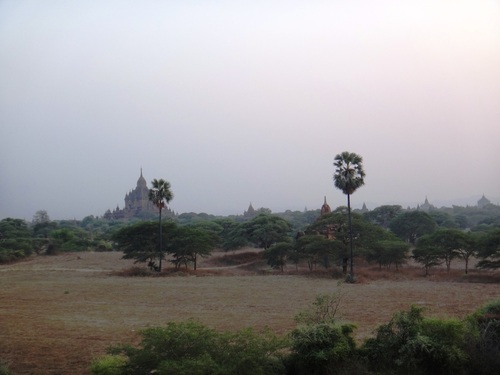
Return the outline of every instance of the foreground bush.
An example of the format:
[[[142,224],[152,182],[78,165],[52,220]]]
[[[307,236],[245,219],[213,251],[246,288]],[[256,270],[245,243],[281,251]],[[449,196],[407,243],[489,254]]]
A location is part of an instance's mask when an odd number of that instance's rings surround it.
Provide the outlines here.
[[[291,336],[291,353],[287,361],[288,374],[329,374],[350,373],[352,367],[351,363],[356,354],[356,348],[354,339],[352,337],[353,325],[342,325],[331,323],[319,323],[301,326],[292,331]]]
[[[469,356],[469,365],[470,373],[481,375],[494,375],[498,374],[500,367],[500,298],[487,304],[478,310],[468,318],[469,330],[470,334],[467,343],[467,349]]]
[[[374,338],[369,339],[358,348],[352,336],[354,326],[340,323],[335,316],[342,294],[332,295],[319,295],[311,308],[297,315],[296,319],[299,324],[285,339],[279,339],[270,331],[258,332],[248,329],[233,333],[216,331],[197,322],[171,323],[162,328],[150,328],[141,332],[142,340],[138,347],[123,345],[109,349],[109,355],[100,358],[92,363],[91,372],[95,375],[158,374],[162,375],[177,374],[223,375],[230,374],[345,375],[349,374],[364,375],[425,375],[429,374],[478,375],[496,375],[500,366],[500,300],[494,301],[479,309],[465,320],[428,318],[423,316],[423,309],[413,306],[409,310],[396,313],[389,322],[379,327]]]
[[[389,323],[379,327],[375,338],[368,339],[361,350],[368,360],[371,370],[382,373],[409,374],[463,374],[468,355],[464,351],[466,334],[465,326],[462,322],[455,320],[441,320],[424,318],[422,314],[423,309],[413,306],[409,311],[396,313]]]
[[[269,331],[257,333],[250,329],[243,330],[236,333],[219,332],[194,321],[180,323],[169,323],[166,327],[158,328],[148,328],[141,332],[143,338],[138,348],[128,345],[124,345],[110,349],[111,356],[106,356],[95,362],[91,370],[93,375],[105,375],[132,374],[136,375],[153,373],[162,375],[173,374],[177,375],[188,374],[192,375],[201,374],[283,374],[284,370],[280,356],[280,350],[285,344]],[[121,364],[119,358],[126,358]]]

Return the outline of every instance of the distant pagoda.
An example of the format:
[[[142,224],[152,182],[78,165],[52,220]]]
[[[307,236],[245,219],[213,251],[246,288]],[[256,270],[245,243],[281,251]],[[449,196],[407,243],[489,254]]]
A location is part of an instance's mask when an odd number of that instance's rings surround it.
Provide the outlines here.
[[[149,199],[149,188],[147,187],[147,183],[140,168],[140,176],[137,182],[136,188],[130,191],[124,197],[125,205],[123,209],[120,209],[118,205],[113,211],[108,209],[104,215],[104,219],[112,219],[116,220],[138,218],[151,218],[159,212],[156,207]],[[172,212],[167,206],[163,211],[166,216],[173,216]]]

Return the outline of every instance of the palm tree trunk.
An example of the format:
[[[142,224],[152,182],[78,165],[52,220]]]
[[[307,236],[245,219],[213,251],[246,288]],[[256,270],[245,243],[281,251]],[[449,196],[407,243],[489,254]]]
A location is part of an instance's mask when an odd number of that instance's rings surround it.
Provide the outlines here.
[[[350,249],[350,279],[353,283],[354,280],[353,261],[353,245],[352,224],[351,213],[350,198],[350,194],[347,194],[348,206],[349,229]]]
[[[159,246],[159,267],[158,272],[161,272],[162,268],[162,226],[161,212],[162,210],[160,206],[159,211],[159,233],[160,237]]]

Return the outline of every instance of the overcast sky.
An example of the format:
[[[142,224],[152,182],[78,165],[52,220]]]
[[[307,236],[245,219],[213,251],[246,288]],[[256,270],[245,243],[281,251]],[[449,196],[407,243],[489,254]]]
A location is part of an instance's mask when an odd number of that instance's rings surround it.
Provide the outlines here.
[[[154,177],[169,180],[175,196],[170,206],[175,212],[205,212],[213,214],[242,214],[251,202],[255,208],[266,207],[276,212],[320,208],[324,195],[332,207],[346,204],[346,197],[332,185],[334,155],[346,150],[363,156],[366,182],[352,197],[353,207],[420,203],[427,197],[431,203],[475,203],[483,193],[495,203],[500,202],[500,1],[494,0],[362,0],[144,1],[0,0],[0,216],[30,219],[37,210],[46,210],[52,219],[77,218],[103,214],[108,208],[123,207],[125,194],[135,187],[142,167],[148,184]]]

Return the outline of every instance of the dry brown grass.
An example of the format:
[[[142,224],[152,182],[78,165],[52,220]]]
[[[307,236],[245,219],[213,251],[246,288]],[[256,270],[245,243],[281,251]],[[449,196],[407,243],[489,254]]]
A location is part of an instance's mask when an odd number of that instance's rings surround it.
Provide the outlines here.
[[[132,261],[122,260],[120,253],[82,253],[45,257],[41,256],[19,263],[0,266],[0,358],[7,361],[16,374],[87,374],[91,359],[104,353],[110,344],[138,341],[137,332],[143,328],[192,318],[217,329],[234,330],[249,326],[260,328],[267,326],[279,334],[284,334],[294,327],[294,316],[313,302],[317,293],[333,293],[338,287],[331,271],[318,270],[312,273],[290,266],[285,274],[268,270],[263,261],[255,259],[248,263],[246,256],[239,256],[246,265],[243,270],[233,265],[226,268],[214,268],[221,260],[206,259],[201,261],[197,272],[170,273],[168,277],[123,277],[118,272],[134,267]],[[450,274],[435,269],[431,277],[425,278],[421,269],[408,266],[401,270],[380,270],[376,267],[358,264],[358,283],[341,285],[345,294],[340,309],[343,319],[357,324],[356,337],[360,340],[369,337],[377,326],[388,321],[394,312],[408,308],[412,303],[425,307],[428,315],[464,317],[489,300],[500,297],[499,274],[473,271],[466,279],[459,268]]]

